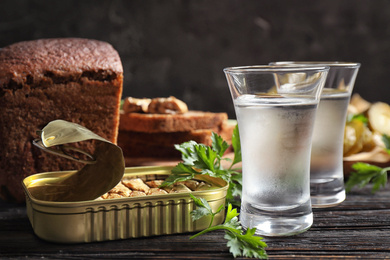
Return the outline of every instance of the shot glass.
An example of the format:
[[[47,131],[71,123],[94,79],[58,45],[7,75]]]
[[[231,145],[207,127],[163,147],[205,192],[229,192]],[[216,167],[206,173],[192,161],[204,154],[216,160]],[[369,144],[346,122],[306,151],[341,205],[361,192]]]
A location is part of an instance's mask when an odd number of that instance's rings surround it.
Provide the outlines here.
[[[311,197],[312,207],[317,208],[323,208],[336,206],[345,200],[346,196],[344,183],[343,162],[343,147],[344,131],[348,106],[360,65],[359,63],[347,62],[295,62],[274,62],[273,65],[304,66],[327,66],[330,68],[328,74],[321,96],[314,128],[311,157],[310,175]]]
[[[256,234],[264,236],[285,236],[294,235],[305,231],[310,228],[313,222],[313,217],[310,198],[310,182],[309,175],[311,142],[315,116],[321,92],[329,68],[325,66],[304,67],[256,66],[224,68],[224,70],[233,101],[238,125],[241,143],[243,188],[240,217],[241,224],[246,228],[257,228]]]

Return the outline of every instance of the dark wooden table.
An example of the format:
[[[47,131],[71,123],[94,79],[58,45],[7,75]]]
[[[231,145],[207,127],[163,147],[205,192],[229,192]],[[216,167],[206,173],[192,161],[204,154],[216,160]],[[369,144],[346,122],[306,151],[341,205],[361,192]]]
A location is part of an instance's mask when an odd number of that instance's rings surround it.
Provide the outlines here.
[[[362,189],[355,189],[347,196],[347,200],[337,207],[328,209],[314,210],[315,219],[314,224],[309,231],[294,237],[272,238],[265,239],[268,245],[267,252],[270,259],[357,259],[379,259],[390,258],[390,192],[388,188],[371,195],[370,187]],[[0,202],[0,259],[32,258],[67,259],[208,259],[232,259],[223,236],[223,232],[210,233],[199,237],[194,240],[189,240],[190,234],[174,235],[83,244],[55,244],[44,241],[35,236],[26,215],[25,206]]]

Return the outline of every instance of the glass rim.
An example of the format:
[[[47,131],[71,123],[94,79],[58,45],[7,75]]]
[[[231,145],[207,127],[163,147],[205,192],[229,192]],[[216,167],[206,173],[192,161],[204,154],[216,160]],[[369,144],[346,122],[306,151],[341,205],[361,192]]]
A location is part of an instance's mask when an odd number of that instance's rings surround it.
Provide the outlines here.
[[[275,66],[282,65],[288,65],[295,66],[293,65],[301,66],[310,65],[310,66],[314,65],[321,66],[335,67],[354,68],[358,68],[362,65],[360,63],[356,62],[335,61],[334,61],[278,61],[274,62],[269,63]]]
[[[316,65],[312,64],[314,65],[304,66],[298,65],[296,66],[292,65],[292,66],[270,65],[255,65],[245,66],[227,67],[222,70],[226,73],[234,73],[241,72],[239,73],[258,72],[298,72],[313,71],[317,72],[324,71],[324,72],[329,70],[330,68],[329,66],[321,65]]]

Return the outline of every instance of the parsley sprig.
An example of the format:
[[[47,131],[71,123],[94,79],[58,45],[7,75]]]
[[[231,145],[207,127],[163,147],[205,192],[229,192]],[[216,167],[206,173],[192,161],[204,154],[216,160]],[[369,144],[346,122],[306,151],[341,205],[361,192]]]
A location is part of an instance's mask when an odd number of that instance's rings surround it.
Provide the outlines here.
[[[370,164],[361,162],[359,162],[352,165],[353,170],[346,183],[346,191],[348,192],[355,186],[361,188],[365,187],[368,183],[372,183],[373,185],[372,189],[372,193],[374,193],[380,189],[381,187],[385,187],[388,179],[387,173],[390,169],[390,167],[386,167],[384,168]],[[390,136],[384,134],[382,136],[382,140],[385,145],[385,149],[390,155]]]
[[[182,153],[182,161],[172,169],[171,174],[162,185],[162,187],[171,185],[179,181],[183,181],[191,179],[197,175],[202,174],[220,178],[229,183],[228,192],[226,198],[229,203],[239,206],[240,200],[235,199],[237,196],[241,198],[242,186],[242,176],[239,168],[233,168],[237,163],[241,162],[241,149],[238,129],[237,125],[233,131],[232,140],[232,145],[234,152],[233,160],[223,157],[229,145],[222,137],[213,132],[212,135],[212,147],[192,141],[186,142],[179,145],[175,145],[176,149]],[[231,163],[229,168],[225,169],[220,162],[227,161]]]
[[[161,187],[172,185],[177,182],[192,179],[198,175],[203,174],[220,178],[229,183],[226,199],[228,206],[224,223],[220,225],[212,226],[215,216],[225,209],[225,204],[223,204],[214,212],[206,200],[202,198],[198,198],[190,194],[197,208],[191,212],[192,221],[195,221],[208,215],[211,219],[208,228],[190,237],[191,240],[205,233],[217,230],[225,230],[225,234],[224,238],[228,240],[227,245],[234,257],[240,256],[261,258],[264,259],[268,257],[264,248],[268,246],[262,241],[262,237],[255,236],[256,228],[248,229],[245,234],[238,219],[237,209],[231,205],[239,206],[241,200],[236,197],[241,197],[242,189],[242,175],[239,168],[233,168],[242,161],[241,148],[238,127],[237,125],[233,131],[232,140],[232,145],[234,152],[233,160],[223,156],[229,147],[229,145],[222,137],[213,132],[212,135],[212,143],[211,147],[191,141],[174,146],[182,155],[182,162],[178,163],[171,171],[171,175],[165,180]],[[222,166],[223,160],[231,163],[227,169]]]
[[[213,221],[215,216],[224,209],[224,205],[218,208],[216,212],[213,212],[210,206],[206,200],[202,198],[198,198],[190,194],[191,197],[194,201],[197,208],[191,212],[192,221],[195,221],[206,216],[211,216],[210,224],[208,228],[190,237],[191,240],[205,233],[217,230],[224,230],[225,234],[224,238],[228,240],[227,245],[234,257],[240,256],[249,257],[253,257],[266,260],[267,256],[265,249],[268,245],[262,241],[262,237],[254,236],[256,228],[248,229],[245,234],[238,219],[239,214],[235,208],[233,209],[231,204],[228,205],[225,222],[220,225],[212,226]]]
[[[362,188],[371,182],[373,183],[372,192],[374,193],[380,189],[381,187],[385,187],[387,180],[387,173],[390,169],[390,167],[383,168],[363,162],[359,162],[352,165],[352,167],[355,171],[352,172],[346,183],[346,191],[348,192],[355,186]]]

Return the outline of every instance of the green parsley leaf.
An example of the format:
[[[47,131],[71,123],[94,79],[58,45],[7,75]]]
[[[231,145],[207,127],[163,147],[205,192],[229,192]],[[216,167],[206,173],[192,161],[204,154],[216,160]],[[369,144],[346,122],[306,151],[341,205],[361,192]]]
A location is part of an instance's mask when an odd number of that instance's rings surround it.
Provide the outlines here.
[[[231,184],[235,186],[231,188],[232,194],[232,195],[236,197],[236,196],[241,197],[242,193],[242,174],[238,172],[232,172],[231,175]]]
[[[227,191],[226,199],[228,203],[230,203],[236,207],[240,207],[241,201],[236,198],[241,198],[242,194],[242,175],[240,172],[230,171],[229,172],[230,179],[229,184],[229,188]]]
[[[192,164],[195,159],[193,157],[194,152],[195,154],[195,149],[194,147],[198,144],[194,141],[188,141],[190,142],[185,142],[180,145],[175,145],[175,149],[181,152],[181,156],[184,163],[190,165]]]
[[[215,151],[210,147],[202,144],[199,144],[194,146],[195,149],[194,158],[196,158],[193,163],[193,166],[197,168],[210,170],[214,172],[214,164],[217,157],[217,152]]]
[[[172,174],[168,176],[161,186],[159,187],[164,187],[172,185],[177,182],[181,181],[185,181],[194,178],[194,176],[199,173],[190,166],[183,163],[180,163],[177,165],[171,170]]]
[[[233,165],[242,161],[241,148],[240,139],[239,134],[238,125],[236,125],[233,131],[232,140],[232,144],[234,151],[234,158],[232,164]]]
[[[203,217],[207,216],[211,216],[210,226],[212,225],[214,217],[224,209],[224,204],[221,205],[216,212],[213,212],[212,209],[208,203],[204,198],[198,198],[190,194],[191,197],[194,201],[197,208],[190,213],[192,220],[195,221]]]
[[[228,207],[224,224],[225,226],[233,228],[237,230],[242,230],[241,224],[240,223],[238,219],[239,213],[238,213],[236,208],[233,208],[231,204],[229,204]]]
[[[380,189],[381,187],[385,187],[387,180],[387,173],[390,169],[390,167],[383,168],[373,165],[365,163],[359,162],[352,165],[353,171],[349,177],[346,183],[346,191],[348,192],[355,186],[361,188],[365,186],[371,182],[373,183],[372,192],[374,193]]]
[[[387,153],[389,153],[390,155],[390,136],[389,136],[385,134],[383,134],[381,140],[382,138],[382,140],[385,145],[385,146]]]
[[[212,210],[210,206],[204,198],[198,198],[190,194],[191,197],[194,201],[197,208],[190,213],[193,221],[197,220],[205,216],[214,214],[213,213]]]
[[[248,229],[245,234],[238,219],[239,214],[235,208],[233,209],[231,204],[229,204],[226,214],[225,222],[221,225],[211,226],[215,215],[223,209],[220,207],[215,214],[205,199],[197,198],[191,195],[197,207],[191,214],[196,215],[198,220],[201,216],[212,216],[210,227],[192,236],[190,239],[195,238],[205,233],[217,230],[225,230],[225,234],[224,238],[228,241],[227,246],[234,257],[240,256],[247,257],[253,257],[266,260],[267,256],[265,249],[267,246],[262,237],[255,236],[256,228]]]
[[[239,234],[231,232],[226,232],[224,239],[226,239],[230,241],[226,244],[230,247],[230,251],[234,257],[241,256],[256,258],[262,259],[267,258],[264,248],[267,246],[265,242],[263,242],[261,237],[254,236],[256,228],[246,230],[246,234]],[[263,248],[261,249],[259,251],[259,248]]]
[[[358,120],[362,122],[366,125],[368,124],[368,118],[363,114],[351,114],[347,116],[347,122],[350,122],[354,120]]]
[[[221,157],[222,157],[225,152],[229,147],[229,144],[225,141],[224,141],[222,137],[213,132],[212,135],[212,149],[217,152],[217,155]]]

